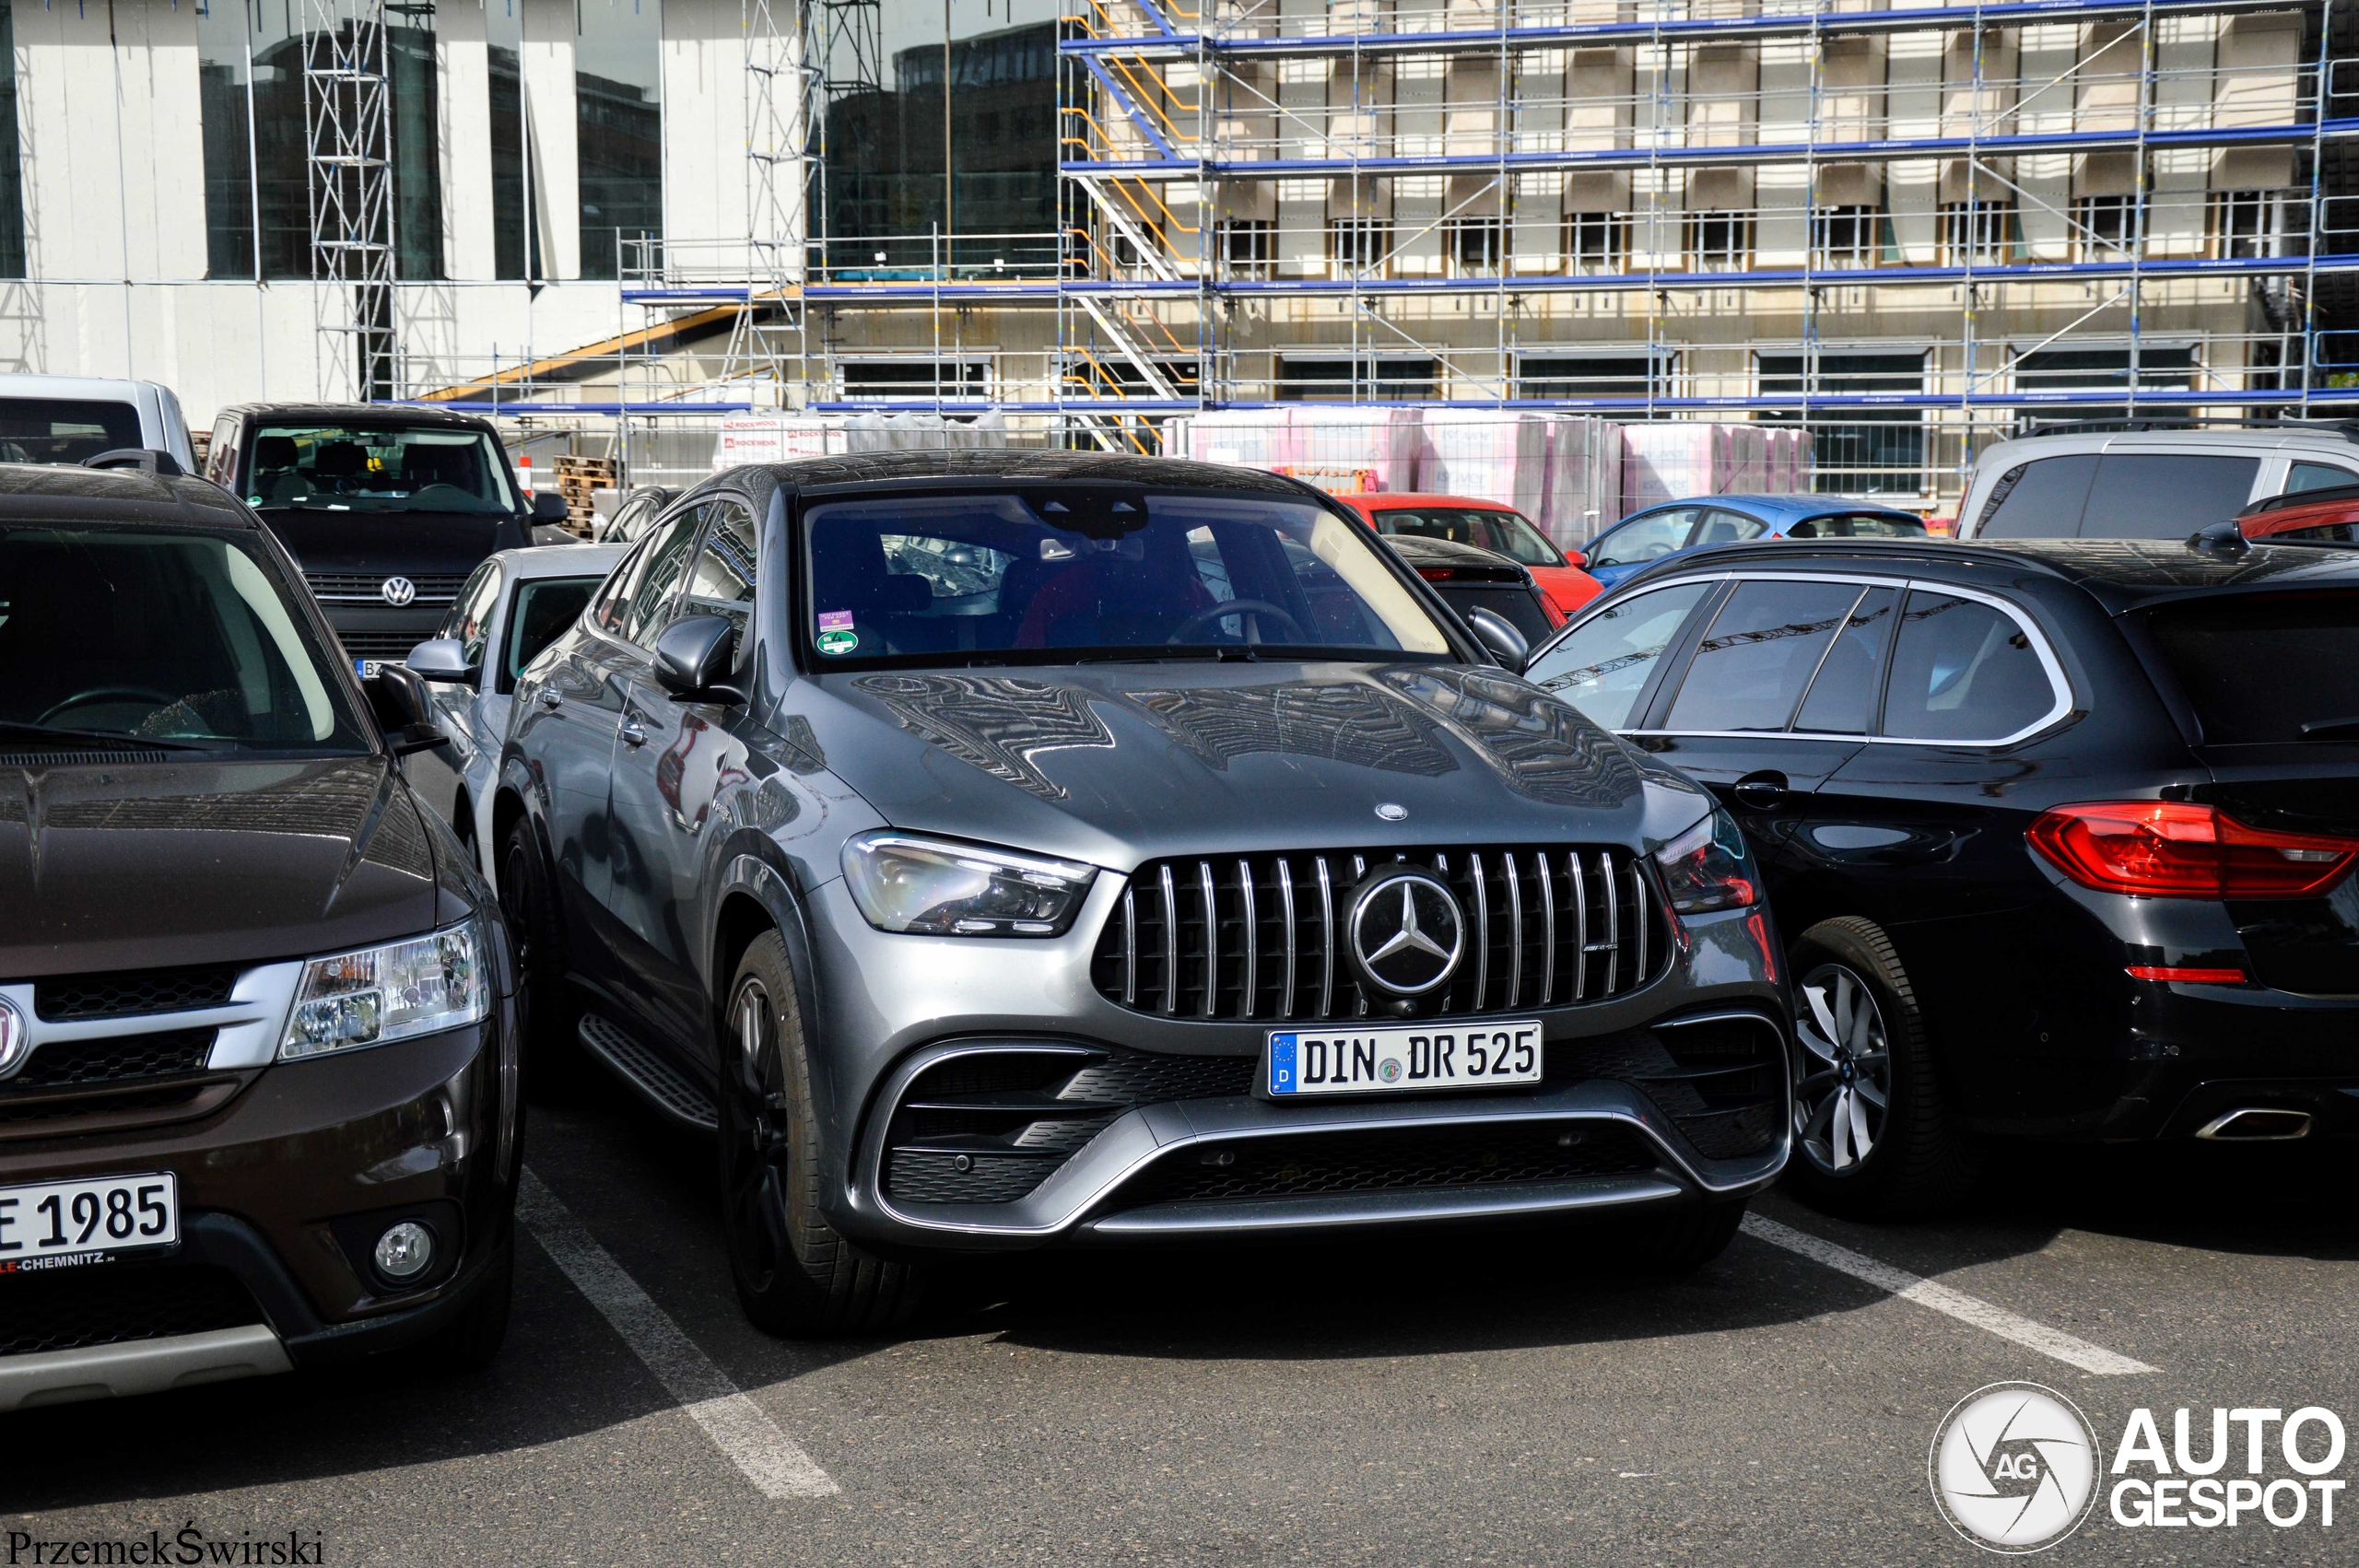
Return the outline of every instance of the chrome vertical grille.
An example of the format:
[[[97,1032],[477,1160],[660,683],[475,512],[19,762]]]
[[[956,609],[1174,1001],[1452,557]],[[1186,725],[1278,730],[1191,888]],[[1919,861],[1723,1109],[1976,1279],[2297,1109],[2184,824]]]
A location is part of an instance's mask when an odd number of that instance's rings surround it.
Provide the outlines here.
[[[1347,954],[1344,930],[1354,890],[1367,875],[1397,862],[1432,871],[1457,893],[1469,946],[1447,989],[1426,1012],[1462,1014],[1537,1009],[1602,1000],[1636,989],[1659,976],[1672,951],[1659,898],[1635,856],[1622,848],[1525,846],[1192,857],[1150,862],[1134,872],[1094,955],[1094,979],[1102,996],[1125,1007],[1172,1017],[1218,1020],[1321,1021],[1366,1016],[1391,999],[1363,984]]]

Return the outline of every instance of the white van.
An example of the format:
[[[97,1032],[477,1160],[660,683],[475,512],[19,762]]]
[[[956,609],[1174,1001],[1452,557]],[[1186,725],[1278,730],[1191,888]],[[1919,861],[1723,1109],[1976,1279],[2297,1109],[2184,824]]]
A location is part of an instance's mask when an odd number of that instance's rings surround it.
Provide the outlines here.
[[[2359,428],[2322,423],[2075,433],[2027,437],[1991,445],[1978,458],[1957,517],[1959,538],[2145,538],[2182,540],[2202,528],[2232,519],[2249,502],[2286,493],[2359,484]]]
[[[181,405],[170,389],[151,381],[0,373],[0,462],[73,465],[104,451],[133,447],[169,452],[187,474],[196,470],[190,433]]]

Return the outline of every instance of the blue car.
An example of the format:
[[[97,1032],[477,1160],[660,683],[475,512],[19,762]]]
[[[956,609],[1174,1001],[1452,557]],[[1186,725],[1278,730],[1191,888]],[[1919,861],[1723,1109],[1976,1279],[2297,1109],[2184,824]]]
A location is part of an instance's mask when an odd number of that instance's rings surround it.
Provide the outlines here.
[[[1584,550],[1589,573],[1609,589],[1629,575],[1665,557],[1700,547],[1763,538],[1921,537],[1929,532],[1922,520],[1911,512],[1835,497],[1805,495],[1723,495],[1665,501],[1632,514],[1597,537]]]

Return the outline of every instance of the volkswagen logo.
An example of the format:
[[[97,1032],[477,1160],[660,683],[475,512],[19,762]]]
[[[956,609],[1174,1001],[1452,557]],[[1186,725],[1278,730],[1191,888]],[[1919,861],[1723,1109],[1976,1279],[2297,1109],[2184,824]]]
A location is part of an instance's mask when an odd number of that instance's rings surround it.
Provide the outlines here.
[[[30,1053],[31,1045],[29,1025],[23,1013],[6,998],[0,998],[0,1080],[10,1078],[20,1069]]]
[[[1352,904],[1348,930],[1349,942],[1362,972],[1378,987],[1397,996],[1409,997],[1429,992],[1446,982],[1457,967],[1464,948],[1464,926],[1458,902],[1448,885],[1426,871],[1402,867],[1381,872],[1364,885]]]
[[[408,606],[416,597],[417,591],[413,582],[405,577],[395,576],[384,580],[381,586],[381,595],[387,604],[397,608]]]

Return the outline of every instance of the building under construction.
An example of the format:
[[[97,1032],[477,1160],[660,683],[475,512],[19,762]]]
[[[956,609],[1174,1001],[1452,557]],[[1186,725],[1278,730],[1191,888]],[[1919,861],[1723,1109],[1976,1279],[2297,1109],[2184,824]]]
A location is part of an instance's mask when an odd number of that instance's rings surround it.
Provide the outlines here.
[[[1808,426],[1820,487],[1947,506],[1977,446],[2042,420],[2323,415],[2359,395],[2359,0],[2013,0],[1936,7],[1893,0],[120,0],[111,7],[15,6],[17,233],[0,210],[0,354],[18,368],[173,380],[197,418],[233,397],[341,395],[457,403],[514,418],[520,438],[618,452],[647,476],[701,469],[722,415],[761,410],[994,415],[1021,439],[1157,450],[1195,413],[1323,400]]]

